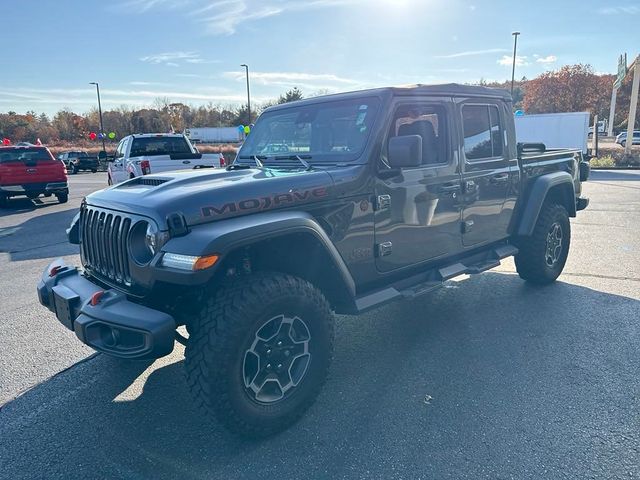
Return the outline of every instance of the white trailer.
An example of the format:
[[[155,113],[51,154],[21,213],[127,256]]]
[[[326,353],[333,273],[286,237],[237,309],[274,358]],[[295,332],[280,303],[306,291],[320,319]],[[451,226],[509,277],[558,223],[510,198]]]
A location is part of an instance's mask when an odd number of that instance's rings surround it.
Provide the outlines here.
[[[195,144],[200,143],[238,143],[244,141],[244,134],[240,132],[238,127],[203,127],[201,128],[188,128],[184,130],[184,134],[189,138],[191,142]]]
[[[586,157],[588,153],[588,140],[590,116],[590,112],[569,112],[567,113],[539,114],[515,116],[516,140],[521,143],[544,143],[547,148],[554,149],[559,148],[580,149]]]

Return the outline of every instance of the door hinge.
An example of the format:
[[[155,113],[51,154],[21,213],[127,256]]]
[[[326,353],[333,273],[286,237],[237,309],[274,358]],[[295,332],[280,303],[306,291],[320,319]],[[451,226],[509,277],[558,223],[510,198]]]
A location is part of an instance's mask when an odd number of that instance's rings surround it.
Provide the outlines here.
[[[377,211],[384,210],[389,208],[391,204],[391,196],[389,195],[378,195],[376,199],[376,209]]]
[[[391,255],[392,251],[392,242],[384,242],[377,245],[377,256],[380,257]]]
[[[462,234],[469,233],[472,229],[474,225],[474,221],[472,220],[466,220],[468,221],[463,221],[461,224],[461,232]]]

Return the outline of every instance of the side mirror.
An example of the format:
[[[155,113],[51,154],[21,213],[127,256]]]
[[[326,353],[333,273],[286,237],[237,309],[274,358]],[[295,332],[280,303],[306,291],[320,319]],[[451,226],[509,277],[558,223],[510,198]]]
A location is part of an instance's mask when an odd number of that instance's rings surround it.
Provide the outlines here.
[[[418,135],[407,135],[403,136],[392,137],[389,141],[388,152],[388,159],[391,168],[399,168],[416,167],[422,165],[422,137]]]

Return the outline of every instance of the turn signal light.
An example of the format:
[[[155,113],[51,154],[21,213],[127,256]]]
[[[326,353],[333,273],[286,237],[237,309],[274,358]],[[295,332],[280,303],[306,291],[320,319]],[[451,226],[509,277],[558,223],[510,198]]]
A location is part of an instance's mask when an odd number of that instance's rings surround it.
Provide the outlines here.
[[[140,162],[140,164],[143,176],[148,174],[151,173],[150,168],[150,163],[148,160],[144,160]]]
[[[193,270],[203,270],[208,268],[212,266],[216,263],[218,259],[218,255],[211,255],[199,257],[196,261],[193,266]]]

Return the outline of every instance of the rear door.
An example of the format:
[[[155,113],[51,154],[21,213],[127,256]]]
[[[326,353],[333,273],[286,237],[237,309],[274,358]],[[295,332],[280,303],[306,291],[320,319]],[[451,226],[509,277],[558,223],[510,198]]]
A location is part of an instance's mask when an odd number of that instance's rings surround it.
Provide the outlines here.
[[[512,114],[506,111],[506,104],[498,100],[486,99],[461,100],[458,104],[459,118],[463,141],[461,155],[463,160],[462,187],[463,216],[462,220],[463,246],[468,247],[478,246],[502,239],[508,236],[507,230],[515,201],[514,175],[517,170],[517,158],[510,158],[510,149],[506,143],[507,136],[505,128],[508,124],[506,116]]]
[[[379,271],[386,272],[433,260],[462,250],[460,227],[460,206],[459,199],[461,180],[457,159],[452,149],[454,104],[450,98],[427,98],[411,100],[397,100],[383,147],[382,164],[386,163],[386,154],[389,138],[396,136],[418,135],[422,138],[423,154],[420,167],[403,168],[399,175],[388,178],[378,178],[376,186],[375,240],[377,251],[376,265]]]

